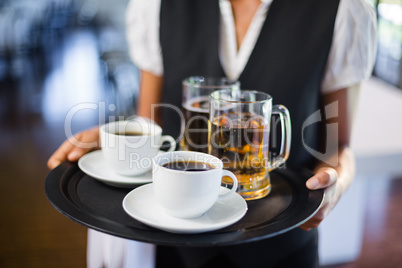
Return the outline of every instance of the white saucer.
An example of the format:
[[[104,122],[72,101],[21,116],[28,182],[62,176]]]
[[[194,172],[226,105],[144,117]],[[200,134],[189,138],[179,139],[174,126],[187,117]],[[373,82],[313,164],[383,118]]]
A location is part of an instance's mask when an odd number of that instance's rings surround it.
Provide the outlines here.
[[[81,170],[88,175],[106,184],[117,187],[128,188],[132,188],[141,184],[152,182],[152,172],[151,170],[144,174],[137,176],[126,176],[120,175],[111,170],[105,162],[101,150],[97,150],[89,153],[81,157],[78,162],[78,165]]]
[[[148,184],[136,188],[126,195],[123,201],[123,208],[130,216],[143,223],[162,230],[173,233],[181,233],[185,234],[207,232],[223,228],[236,222],[242,218],[247,211],[247,203],[240,195],[236,193],[225,199],[217,202],[205,214],[198,218],[192,219],[184,219],[172,217],[165,212],[163,208],[159,205],[154,197],[153,184]],[[222,187],[221,191],[228,191],[227,188]]]

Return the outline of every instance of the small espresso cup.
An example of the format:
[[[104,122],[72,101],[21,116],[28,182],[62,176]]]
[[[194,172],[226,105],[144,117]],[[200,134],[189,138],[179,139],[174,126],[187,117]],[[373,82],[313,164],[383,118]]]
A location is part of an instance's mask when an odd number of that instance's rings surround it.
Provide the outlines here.
[[[213,206],[217,200],[222,200],[234,194],[237,188],[237,179],[233,173],[223,169],[223,164],[221,160],[213,156],[204,153],[184,151],[177,151],[159,154],[154,158],[153,169],[153,187],[155,196],[157,201],[170,216],[181,218],[196,218],[201,216]],[[222,176],[229,176],[233,181],[231,189],[220,195]]]
[[[156,156],[160,152],[160,148],[164,142],[170,143],[169,151],[175,151],[176,143],[173,137],[169,136],[162,136],[162,128],[148,119],[138,116],[129,120],[113,122],[100,126],[100,137],[102,153],[105,161],[110,168],[120,175],[129,176],[135,176],[140,175],[148,171],[152,168],[152,158]]]

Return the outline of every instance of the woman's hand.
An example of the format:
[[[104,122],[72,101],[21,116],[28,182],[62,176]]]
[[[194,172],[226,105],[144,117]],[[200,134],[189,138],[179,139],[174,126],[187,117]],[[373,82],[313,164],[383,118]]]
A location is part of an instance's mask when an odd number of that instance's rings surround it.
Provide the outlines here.
[[[343,194],[352,182],[355,175],[355,162],[354,155],[349,146],[351,137],[351,131],[356,112],[359,93],[360,91],[360,83],[353,86],[337,90],[322,96],[322,105],[321,109],[324,111],[332,104],[336,105],[337,109],[335,111],[338,117],[337,120],[338,133],[331,139],[326,138],[326,143],[332,143],[337,145],[338,150],[335,154],[327,156],[327,159],[321,159],[322,162],[316,167],[314,176],[307,180],[306,187],[311,190],[324,189],[325,196],[321,207],[315,215],[309,220],[299,227],[304,230],[309,230],[318,226],[334,207]],[[337,165],[329,166],[325,163],[332,163],[335,158]]]
[[[78,161],[79,158],[85,154],[100,147],[99,144],[99,127],[94,127],[94,128],[78,133],[74,137],[70,138],[63,143],[53,154],[49,159],[47,163],[49,169],[53,169],[63,162],[67,160],[72,161]]]
[[[307,180],[306,187],[311,190],[324,189],[325,196],[322,205],[316,214],[306,222],[300,226],[300,228],[307,231],[313,228],[317,228],[323,220],[335,206],[343,194],[352,182],[355,175],[355,159],[352,150],[348,147],[342,147],[338,153],[338,164],[335,168],[323,165],[317,167],[314,176]]]
[[[324,189],[325,196],[322,204],[320,208],[316,214],[310,219],[306,222],[300,226],[300,228],[307,231],[313,228],[317,228],[322,221],[326,217],[336,204],[340,198],[343,192],[343,190],[339,180],[337,171],[333,168],[328,167],[324,167],[318,169],[313,177],[306,181],[306,187],[311,190]]]

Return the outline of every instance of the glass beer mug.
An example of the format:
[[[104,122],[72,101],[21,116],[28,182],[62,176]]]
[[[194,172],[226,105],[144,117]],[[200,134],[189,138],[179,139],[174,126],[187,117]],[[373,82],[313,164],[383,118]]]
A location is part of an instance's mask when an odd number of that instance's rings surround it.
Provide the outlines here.
[[[240,90],[240,83],[237,81],[230,81],[225,78],[219,77],[215,78],[213,77],[191,76],[182,81],[183,89],[182,108],[185,122],[183,130],[182,128],[183,137],[180,143],[181,150],[197,151],[207,153],[208,151],[208,124],[209,102],[209,95],[214,91],[223,89],[232,90]]]
[[[236,91],[224,90],[214,91],[210,96],[210,106],[208,140],[208,153],[217,157],[223,161],[225,169],[229,170],[235,174],[238,180],[238,187],[237,192],[247,200],[252,200],[262,198],[269,194],[271,187],[269,172],[282,164],[288,159],[291,140],[291,127],[289,113],[286,107],[279,105],[272,105],[272,97],[265,93],[256,91],[240,90]],[[270,131],[276,131],[271,128],[271,114],[277,114],[281,122],[281,143],[279,155],[270,160],[269,145]],[[230,180],[226,181],[223,177],[223,184],[230,184]]]

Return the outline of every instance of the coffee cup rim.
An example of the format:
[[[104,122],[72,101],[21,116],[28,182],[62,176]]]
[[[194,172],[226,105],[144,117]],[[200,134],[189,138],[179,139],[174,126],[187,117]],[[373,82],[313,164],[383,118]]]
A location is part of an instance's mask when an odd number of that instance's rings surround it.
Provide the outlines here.
[[[123,120],[119,121],[115,121],[104,124],[100,126],[100,131],[101,131],[109,135],[128,138],[135,138],[133,137],[121,135],[108,131],[107,127],[114,125],[124,126],[134,122],[131,120]],[[162,133],[162,128],[157,124],[156,123],[149,120],[148,122],[142,122],[148,124],[149,124],[149,130],[151,131],[145,132],[140,132],[143,134],[135,137],[140,138],[146,136],[153,136],[158,135]],[[138,117],[141,118],[143,117]]]
[[[182,173],[184,172],[189,173],[193,173],[197,174],[206,173],[216,172],[216,170],[223,169],[223,162],[218,158],[212,155],[204,153],[199,152],[185,151],[172,151],[174,152],[169,152],[161,153],[154,157],[153,160],[154,167],[161,168],[167,171],[175,173]],[[174,161],[195,161],[204,162],[213,166],[214,168],[209,170],[201,171],[187,171],[171,169],[166,167],[164,167],[161,165]],[[202,156],[200,157],[205,157],[215,160],[211,163],[210,161],[204,161],[200,159],[191,159],[187,158],[183,159],[178,159],[166,158],[166,162],[161,163],[157,162],[159,158],[166,156],[170,156],[175,154],[196,155]]]

